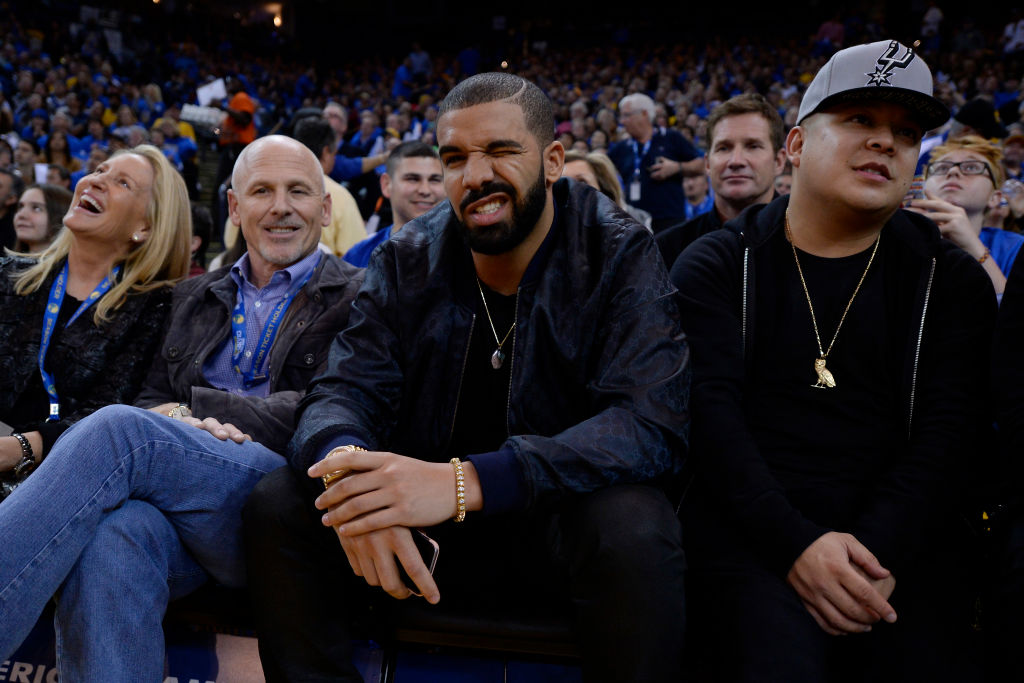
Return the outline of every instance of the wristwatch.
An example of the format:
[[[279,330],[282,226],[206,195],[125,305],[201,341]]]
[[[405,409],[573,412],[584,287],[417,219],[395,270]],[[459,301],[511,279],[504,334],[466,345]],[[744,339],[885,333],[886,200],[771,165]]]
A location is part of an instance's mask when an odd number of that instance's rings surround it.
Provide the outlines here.
[[[350,468],[343,468],[323,475],[322,474],[321,479],[325,489],[329,488],[333,483],[347,476],[351,472]],[[327,456],[339,451],[367,451],[362,447],[354,445],[346,445],[332,449]]]
[[[11,436],[18,441],[22,451],[22,458],[13,468],[14,474],[19,477],[26,477],[36,468],[37,464],[31,444],[23,434],[18,432],[12,432]]]
[[[184,403],[179,403],[179,404],[166,413],[170,417],[174,419],[181,419],[185,417],[191,417],[192,413],[188,405]]]

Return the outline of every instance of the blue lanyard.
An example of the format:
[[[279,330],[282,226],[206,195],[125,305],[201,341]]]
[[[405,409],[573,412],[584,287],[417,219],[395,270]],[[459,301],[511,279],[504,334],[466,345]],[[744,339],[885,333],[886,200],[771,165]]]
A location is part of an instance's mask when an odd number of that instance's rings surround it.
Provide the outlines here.
[[[248,389],[267,380],[267,376],[261,373],[281,323],[287,310],[297,294],[311,278],[315,270],[315,266],[300,283],[289,291],[273,309],[264,326],[259,344],[253,356],[249,371],[242,372],[241,362],[246,346],[246,328],[243,292],[239,289],[238,300],[233,311],[231,320],[233,344],[232,363],[235,371],[242,375],[243,386]]]
[[[68,277],[68,263],[66,262],[51,286],[48,303],[45,310],[38,359],[38,363],[44,387],[49,397],[50,409],[47,421],[56,421],[60,419],[60,403],[53,376],[44,367],[46,357],[66,291],[66,284]],[[65,325],[66,329],[87,309],[104,295],[112,286],[112,280],[117,277],[121,266],[115,266],[110,276],[104,278],[81,304]]]
[[[641,171],[641,163],[642,159],[649,151],[653,138],[653,137],[646,142],[641,150],[638,144],[635,140],[633,141],[634,157],[634,178],[639,178]]]

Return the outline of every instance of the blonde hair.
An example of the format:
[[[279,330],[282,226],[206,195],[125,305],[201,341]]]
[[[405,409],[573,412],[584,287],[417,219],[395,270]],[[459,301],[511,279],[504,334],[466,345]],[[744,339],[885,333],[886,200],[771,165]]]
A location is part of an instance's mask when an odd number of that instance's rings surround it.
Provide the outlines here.
[[[191,211],[185,183],[180,175],[159,149],[151,145],[140,145],[131,149],[119,151],[110,158],[124,154],[133,154],[144,158],[149,162],[154,174],[150,199],[147,205],[145,219],[150,229],[147,239],[132,250],[123,261],[120,278],[108,292],[96,304],[93,318],[96,325],[108,321],[111,313],[122,305],[130,293],[140,293],[167,286],[171,286],[187,274],[190,261]],[[39,255],[37,263],[16,277],[15,292],[25,294],[38,290],[52,271],[68,256],[74,237],[70,230],[62,230],[55,241]]]
[[[589,165],[597,180],[600,191],[609,197],[619,206],[624,206],[622,190],[618,178],[617,172],[613,163],[607,155],[599,151],[584,154],[575,150],[566,150],[564,159],[565,163],[576,161],[584,161]]]
[[[949,140],[931,150],[930,163],[938,162],[946,155],[956,151],[964,151],[973,153],[983,157],[989,168],[995,189],[1000,189],[1005,179],[1005,174],[1001,163],[1003,156],[1001,149],[980,136],[970,135],[959,138]]]

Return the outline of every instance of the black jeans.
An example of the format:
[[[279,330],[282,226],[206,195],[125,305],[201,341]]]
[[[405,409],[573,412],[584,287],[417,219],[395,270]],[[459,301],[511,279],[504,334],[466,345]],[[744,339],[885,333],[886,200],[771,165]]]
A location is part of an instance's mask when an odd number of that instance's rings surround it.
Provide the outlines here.
[[[685,620],[684,589],[685,564],[679,522],[664,493],[650,486],[624,485],[569,499],[549,511],[490,518],[471,514],[463,524],[445,523],[426,531],[441,545],[435,576],[442,598],[436,609],[471,606],[487,615],[489,606],[510,605],[526,610],[563,605],[572,618],[582,656],[585,679],[607,681],[680,681]],[[323,527],[307,486],[288,467],[267,475],[253,491],[244,512],[249,584],[260,642],[260,654],[268,681],[361,680],[351,661],[351,623],[361,617],[368,600],[390,597],[353,574],[333,530]]]
[[[724,683],[868,683],[922,681],[933,683],[979,683],[981,676],[971,632],[972,604],[956,568],[947,565],[943,566],[937,558],[930,569],[897,579],[890,601],[899,616],[896,624],[876,623],[871,633],[833,636],[823,631],[809,614],[793,588],[780,576],[753,563],[726,567],[691,569],[686,580],[690,597],[691,646],[705,659],[704,668],[711,673],[711,680]]]

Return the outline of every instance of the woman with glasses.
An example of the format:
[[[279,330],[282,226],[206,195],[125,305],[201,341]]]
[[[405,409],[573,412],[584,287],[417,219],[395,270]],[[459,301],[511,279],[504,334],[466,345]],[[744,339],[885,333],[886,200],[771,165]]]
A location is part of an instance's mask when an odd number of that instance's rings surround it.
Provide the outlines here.
[[[994,227],[984,227],[984,218],[986,210],[999,204],[1003,199],[1000,189],[1005,178],[1001,163],[1002,154],[999,148],[978,136],[967,136],[954,140],[950,140],[934,149],[925,172],[924,198],[912,200],[909,208],[930,218],[938,225],[942,234],[978,260],[991,279],[997,295],[1001,298],[1008,274],[1024,241],[1024,236]]]

